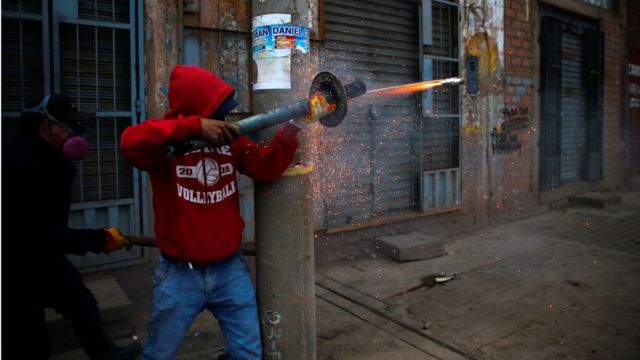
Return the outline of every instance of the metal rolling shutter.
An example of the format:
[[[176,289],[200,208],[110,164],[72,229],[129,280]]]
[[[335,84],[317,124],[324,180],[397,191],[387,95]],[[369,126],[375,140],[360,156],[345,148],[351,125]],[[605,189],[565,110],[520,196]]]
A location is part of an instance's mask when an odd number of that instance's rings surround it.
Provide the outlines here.
[[[415,208],[417,175],[412,140],[418,111],[415,94],[374,99],[358,99],[349,103],[349,112],[342,125],[334,129],[324,129],[320,176],[328,182],[321,191],[326,211],[324,225],[328,227],[365,220],[400,209]],[[418,30],[418,7],[416,1],[381,1],[329,0],[324,3],[325,18],[325,46],[321,58],[322,69],[333,73],[346,83],[356,79],[364,80],[369,89],[373,89],[410,83],[419,81]]]
[[[602,174],[602,44],[602,36],[596,21],[551,7],[542,6],[542,40],[541,67],[542,71],[541,88],[541,131],[540,138],[541,174],[540,180],[541,190],[560,186],[562,181],[581,180],[591,181],[601,178]]]
[[[541,28],[542,33],[541,42],[541,67],[542,71],[541,82],[541,112],[540,155],[540,189],[548,189],[558,187],[560,183],[560,151],[561,89],[561,40],[559,36],[561,32],[561,23],[550,17],[542,17]]]
[[[602,155],[603,149],[603,108],[602,110],[603,98],[602,84],[603,76],[603,43],[604,45],[603,33],[597,30],[586,29],[581,39],[582,43],[582,50],[584,82],[586,101],[586,141],[583,170],[582,175],[583,180],[588,181],[602,179],[603,159]]]
[[[17,132],[18,126],[17,120],[26,103],[44,92],[48,80],[43,63],[43,44],[44,40],[42,28],[43,24],[42,5],[40,0],[29,0],[31,1],[2,2],[2,31],[4,35],[2,41],[2,140],[4,144]]]
[[[581,179],[582,161],[585,152],[586,130],[586,100],[582,80],[581,40],[580,35],[570,31],[564,30],[562,34],[562,49],[561,92],[562,96],[561,105],[562,110],[561,131],[561,182]]]

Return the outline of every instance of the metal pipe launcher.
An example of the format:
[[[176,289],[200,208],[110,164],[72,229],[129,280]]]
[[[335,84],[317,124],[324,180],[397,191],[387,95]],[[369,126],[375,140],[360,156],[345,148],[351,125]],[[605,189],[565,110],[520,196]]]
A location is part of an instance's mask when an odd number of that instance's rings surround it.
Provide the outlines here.
[[[314,79],[310,88],[309,97],[264,113],[257,114],[233,123],[239,135],[245,135],[289,120],[307,116],[317,120],[323,125],[329,127],[338,126],[346,116],[348,100],[365,94],[367,90],[365,83],[359,80],[343,86],[336,76],[328,72],[321,72]],[[170,156],[178,156],[194,150],[210,146],[204,139],[190,139],[182,144],[166,146],[166,153]]]

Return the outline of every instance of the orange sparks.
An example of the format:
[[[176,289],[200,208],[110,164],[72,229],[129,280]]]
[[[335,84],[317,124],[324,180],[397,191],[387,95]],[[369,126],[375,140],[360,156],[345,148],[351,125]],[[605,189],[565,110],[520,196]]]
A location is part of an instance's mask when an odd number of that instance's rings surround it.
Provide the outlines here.
[[[317,91],[310,99],[310,113],[305,118],[305,120],[313,121],[333,111],[337,108],[335,103],[329,103],[321,92]]]
[[[443,80],[429,80],[429,81],[390,87],[372,90],[367,93],[375,94],[379,96],[399,95],[404,94],[421,91],[429,89],[443,85]]]

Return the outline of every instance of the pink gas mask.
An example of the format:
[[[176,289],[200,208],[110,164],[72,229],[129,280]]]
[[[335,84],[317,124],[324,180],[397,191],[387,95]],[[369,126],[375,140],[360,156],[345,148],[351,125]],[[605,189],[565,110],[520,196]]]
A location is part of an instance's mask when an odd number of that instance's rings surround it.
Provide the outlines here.
[[[84,128],[81,124],[76,122],[76,126],[71,127],[50,114],[47,108],[51,95],[46,95],[43,99],[40,104],[32,108],[24,110],[30,112],[37,112],[62,128],[71,135],[65,142],[62,149],[63,155],[70,160],[75,161],[83,160],[86,156],[89,150],[89,144],[84,136]],[[75,113],[77,111],[73,105],[68,105],[74,108]]]
[[[61,127],[71,135],[65,142],[62,149],[63,155],[70,160],[75,161],[79,161],[84,159],[88,153],[89,149],[89,144],[85,137],[81,136],[82,131],[74,130],[69,127],[52,116],[44,108],[41,112],[44,116]]]

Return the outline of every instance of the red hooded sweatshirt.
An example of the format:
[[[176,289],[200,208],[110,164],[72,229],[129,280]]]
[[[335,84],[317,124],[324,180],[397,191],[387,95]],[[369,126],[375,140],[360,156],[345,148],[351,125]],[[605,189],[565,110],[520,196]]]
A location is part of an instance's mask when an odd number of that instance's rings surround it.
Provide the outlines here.
[[[139,169],[149,172],[153,193],[153,204],[155,215],[155,230],[157,245],[161,252],[175,259],[196,263],[205,263],[226,257],[236,252],[240,244],[244,223],[240,215],[238,187],[236,170],[256,180],[276,180],[291,162],[298,145],[296,137],[297,129],[290,124],[277,131],[271,144],[265,147],[259,146],[244,136],[234,140],[231,145],[196,150],[181,156],[168,157],[165,152],[165,146],[171,143],[181,143],[188,139],[202,137],[201,118],[209,118],[236,90],[208,71],[194,66],[177,65],[172,71],[169,92],[170,110],[162,119],[153,119],[125,129],[121,139],[121,147],[124,157]]]

